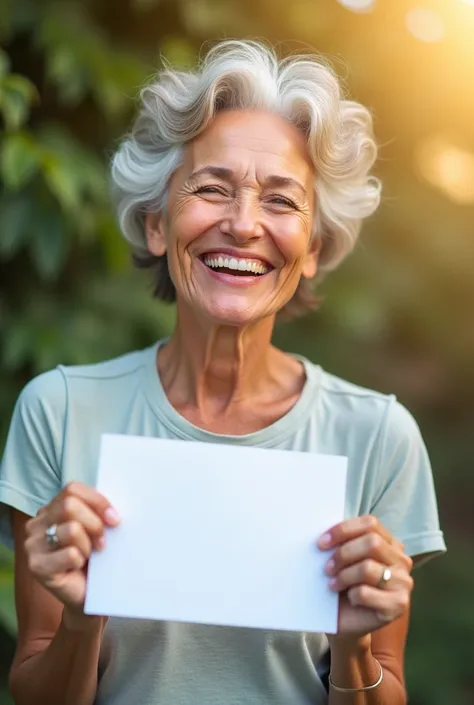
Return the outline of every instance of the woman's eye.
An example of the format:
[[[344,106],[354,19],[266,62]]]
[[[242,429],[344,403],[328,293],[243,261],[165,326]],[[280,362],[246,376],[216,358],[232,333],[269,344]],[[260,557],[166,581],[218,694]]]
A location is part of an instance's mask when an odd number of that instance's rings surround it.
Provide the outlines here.
[[[297,209],[297,207],[295,203],[290,199],[286,197],[279,195],[275,195],[270,197],[269,201],[277,205],[282,205],[293,209]]]
[[[202,186],[202,187],[197,188],[196,193],[203,194],[207,194],[225,196],[227,195],[225,191],[222,189],[218,187],[212,186]]]

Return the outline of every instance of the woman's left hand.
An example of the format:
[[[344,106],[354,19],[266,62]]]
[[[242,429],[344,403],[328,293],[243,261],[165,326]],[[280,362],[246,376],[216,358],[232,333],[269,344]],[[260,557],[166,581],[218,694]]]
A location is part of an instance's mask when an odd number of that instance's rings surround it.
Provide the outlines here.
[[[330,588],[340,593],[338,636],[356,638],[366,635],[399,618],[409,606],[411,592],[414,584],[410,572],[414,562],[405,554],[403,544],[389,534],[375,516],[362,516],[347,520],[333,527],[318,540],[319,549],[334,551],[326,565],[326,572],[330,577]],[[384,584],[383,575],[388,567],[391,573],[389,580]]]

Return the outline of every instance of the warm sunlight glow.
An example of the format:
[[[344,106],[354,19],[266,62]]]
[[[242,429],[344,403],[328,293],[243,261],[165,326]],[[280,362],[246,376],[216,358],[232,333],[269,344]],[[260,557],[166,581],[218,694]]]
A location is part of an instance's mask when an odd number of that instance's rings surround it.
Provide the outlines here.
[[[443,21],[439,15],[430,9],[418,7],[408,11],[405,18],[406,25],[411,34],[416,38],[424,42],[437,42],[442,40],[445,35],[445,27]]]
[[[474,203],[474,153],[456,145],[443,136],[439,135],[430,138],[420,145],[416,154],[416,162],[418,170],[426,180],[441,191],[453,201],[460,204],[469,204]]]
[[[372,10],[375,6],[377,0],[338,0],[339,3],[348,9],[358,12],[364,12]]]

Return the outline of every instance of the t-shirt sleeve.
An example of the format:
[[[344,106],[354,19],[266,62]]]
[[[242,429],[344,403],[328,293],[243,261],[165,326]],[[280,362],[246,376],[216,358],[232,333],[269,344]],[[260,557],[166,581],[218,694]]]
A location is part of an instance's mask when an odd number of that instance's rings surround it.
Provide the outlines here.
[[[61,453],[63,442],[64,421],[66,410],[66,394],[65,383],[61,372],[57,369],[40,375],[27,384],[20,394],[15,406],[0,467],[0,542],[12,549],[13,543],[11,524],[11,507],[33,517],[40,507],[48,503],[61,489]]]
[[[388,409],[379,455],[379,474],[380,480],[375,494],[371,513],[378,517],[387,530],[404,544],[406,553],[415,559],[416,566],[446,551],[443,533],[440,529],[436,494],[431,466],[427,450],[416,422],[410,413],[395,399]]]

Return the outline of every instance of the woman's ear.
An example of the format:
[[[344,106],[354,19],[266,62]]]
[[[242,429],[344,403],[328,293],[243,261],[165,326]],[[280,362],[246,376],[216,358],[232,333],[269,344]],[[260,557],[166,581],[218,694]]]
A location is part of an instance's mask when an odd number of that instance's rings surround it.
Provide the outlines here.
[[[164,217],[161,211],[156,213],[147,213],[145,217],[145,233],[147,242],[147,246],[150,253],[156,256],[163,256],[166,252],[166,238]]]
[[[317,234],[314,235],[310,246],[303,263],[301,275],[306,279],[312,279],[317,274],[319,255],[322,244],[322,240]]]

